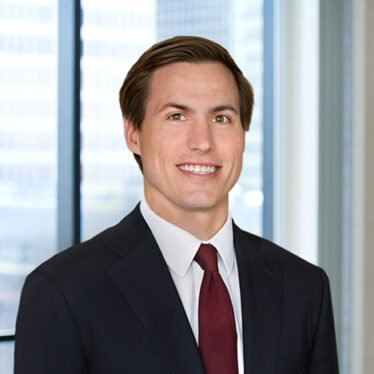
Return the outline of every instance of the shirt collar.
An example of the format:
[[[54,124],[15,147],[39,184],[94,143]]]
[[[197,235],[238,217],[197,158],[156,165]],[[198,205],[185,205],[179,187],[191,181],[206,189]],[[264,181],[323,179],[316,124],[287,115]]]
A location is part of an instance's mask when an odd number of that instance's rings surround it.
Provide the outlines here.
[[[153,234],[167,264],[178,276],[183,277],[187,271],[193,260],[202,241],[186,231],[165,220],[152,211],[144,198],[140,204],[140,210],[146,222],[150,228]],[[214,245],[223,263],[227,274],[230,274],[234,261],[233,232],[231,215],[229,211],[227,220],[220,230],[211,238],[203,243],[209,243]]]

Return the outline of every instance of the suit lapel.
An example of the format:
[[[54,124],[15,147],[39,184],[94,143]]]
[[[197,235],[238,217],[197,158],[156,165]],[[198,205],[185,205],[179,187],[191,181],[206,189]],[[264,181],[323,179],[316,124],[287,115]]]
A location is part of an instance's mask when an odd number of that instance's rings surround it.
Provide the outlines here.
[[[234,224],[234,243],[237,257],[241,295],[243,327],[244,363],[245,373],[275,373],[280,342],[280,335],[282,312],[282,265],[275,260],[266,257],[263,250],[264,240],[241,231],[238,227]]]
[[[108,269],[107,274],[134,312],[157,349],[163,358],[170,372],[181,373],[204,373],[199,351],[189,323],[182,304],[166,264],[151,232],[137,208],[119,224],[117,231],[108,236],[106,241],[108,246],[122,257]]]

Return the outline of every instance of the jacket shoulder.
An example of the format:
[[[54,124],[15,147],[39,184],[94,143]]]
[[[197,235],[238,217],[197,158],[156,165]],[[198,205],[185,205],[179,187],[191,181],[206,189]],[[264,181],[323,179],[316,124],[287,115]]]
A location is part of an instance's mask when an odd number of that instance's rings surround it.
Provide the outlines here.
[[[280,264],[286,271],[290,275],[301,275],[304,277],[311,276],[321,278],[327,278],[325,271],[320,267],[307,261],[296,254],[278,245],[271,241],[243,230],[235,225],[234,231],[235,235],[234,236],[242,243],[246,243],[245,250],[254,252],[254,257],[263,259],[267,262],[275,262]]]
[[[132,212],[115,225],[105,230],[88,240],[73,246],[58,253],[37,267],[26,279],[30,279],[34,273],[43,273],[61,289],[68,290],[78,289],[78,285],[81,290],[94,287],[102,281],[104,275],[109,267],[113,264],[130,249],[135,248],[139,240],[145,237],[145,234],[137,235],[137,231],[147,231],[147,227],[143,221],[138,206]]]
[[[109,264],[118,257],[107,246],[105,242],[105,236],[110,235],[110,231],[114,228],[109,228],[88,240],[75,245],[56,254],[38,266],[35,270],[44,272],[52,275],[52,277],[61,273],[65,273],[75,271],[87,271],[93,268],[105,268],[105,266]]]

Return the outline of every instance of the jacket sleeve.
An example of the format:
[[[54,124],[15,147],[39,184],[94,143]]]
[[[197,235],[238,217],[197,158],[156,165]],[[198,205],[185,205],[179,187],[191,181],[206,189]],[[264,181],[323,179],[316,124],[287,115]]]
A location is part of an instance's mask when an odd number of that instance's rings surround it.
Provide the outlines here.
[[[322,288],[322,292],[319,317],[318,324],[311,353],[311,356],[308,374],[339,374],[337,351],[335,333],[333,313],[330,290],[329,281],[325,272],[321,268]]]
[[[21,297],[16,326],[14,374],[84,374],[88,372],[80,335],[71,310],[63,294],[50,277],[39,269],[30,274],[26,280]]]

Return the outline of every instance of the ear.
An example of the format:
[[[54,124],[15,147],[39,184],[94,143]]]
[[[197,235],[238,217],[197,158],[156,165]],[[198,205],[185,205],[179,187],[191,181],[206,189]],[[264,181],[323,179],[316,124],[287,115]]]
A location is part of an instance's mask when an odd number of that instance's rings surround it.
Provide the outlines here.
[[[124,125],[124,133],[127,145],[130,151],[137,155],[141,156],[139,140],[139,134],[140,130],[134,127],[133,123],[128,120],[125,118],[123,119]]]

